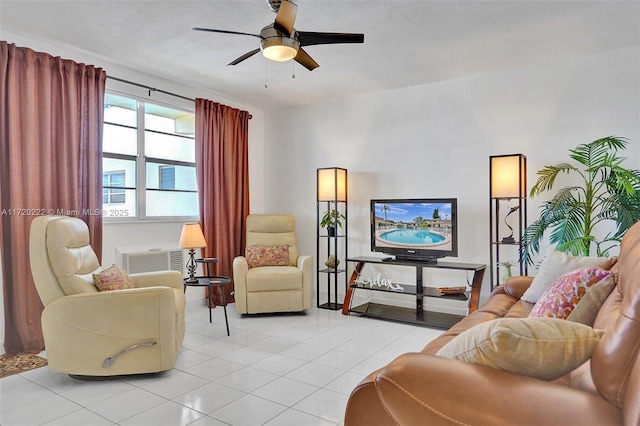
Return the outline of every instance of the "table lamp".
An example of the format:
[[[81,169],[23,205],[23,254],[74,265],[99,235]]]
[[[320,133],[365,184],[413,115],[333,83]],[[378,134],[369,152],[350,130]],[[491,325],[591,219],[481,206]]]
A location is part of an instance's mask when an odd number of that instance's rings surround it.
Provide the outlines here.
[[[180,238],[179,247],[189,249],[189,259],[186,266],[189,277],[186,281],[192,283],[197,281],[195,276],[197,265],[195,259],[195,248],[202,248],[207,246],[202,230],[198,222],[184,224]]]

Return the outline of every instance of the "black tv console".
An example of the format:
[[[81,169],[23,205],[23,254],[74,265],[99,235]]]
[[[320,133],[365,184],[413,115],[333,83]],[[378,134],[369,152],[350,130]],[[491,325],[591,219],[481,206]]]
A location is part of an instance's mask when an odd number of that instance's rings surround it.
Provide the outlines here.
[[[347,262],[356,262],[354,269],[349,281],[342,309],[344,315],[355,313],[372,317],[433,327],[447,329],[463,318],[463,316],[437,312],[423,311],[423,297],[440,297],[452,300],[468,301],[467,312],[472,312],[478,308],[481,287],[486,265],[481,264],[450,262],[422,262],[418,261],[372,257],[355,257],[346,259]],[[382,286],[365,286],[357,282],[366,264],[405,266],[415,267],[416,271],[416,280],[415,285],[401,284],[393,284],[403,290],[396,290]],[[423,268],[430,268],[473,271],[473,277],[470,290],[462,294],[445,295],[430,287],[423,287]],[[415,297],[415,309],[387,305],[369,302],[353,307],[351,305],[355,290],[380,291],[411,296]]]

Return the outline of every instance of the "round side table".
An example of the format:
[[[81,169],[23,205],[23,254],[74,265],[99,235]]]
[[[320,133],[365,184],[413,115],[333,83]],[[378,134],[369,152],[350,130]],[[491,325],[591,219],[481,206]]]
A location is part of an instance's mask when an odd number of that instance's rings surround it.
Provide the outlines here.
[[[184,279],[184,288],[185,294],[187,286],[194,287],[207,287],[209,291],[209,295],[207,298],[207,302],[209,310],[209,315],[210,323],[212,323],[212,312],[211,299],[214,287],[219,287],[222,295],[223,305],[226,327],[227,335],[230,336],[227,313],[226,309],[227,305],[226,299],[224,291],[224,286],[229,283],[230,283],[231,279],[225,276],[209,276],[205,277],[195,277],[195,281],[190,281],[188,277]]]

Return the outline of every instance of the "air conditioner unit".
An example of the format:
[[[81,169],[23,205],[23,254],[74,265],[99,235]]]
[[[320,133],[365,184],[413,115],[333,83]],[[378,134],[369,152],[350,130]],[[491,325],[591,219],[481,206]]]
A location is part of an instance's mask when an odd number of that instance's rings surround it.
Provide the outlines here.
[[[166,270],[174,270],[183,273],[184,262],[183,261],[183,250],[179,249],[150,249],[145,251],[129,252],[116,249],[116,259],[121,259],[121,265],[123,269],[129,273],[138,273],[159,271]]]

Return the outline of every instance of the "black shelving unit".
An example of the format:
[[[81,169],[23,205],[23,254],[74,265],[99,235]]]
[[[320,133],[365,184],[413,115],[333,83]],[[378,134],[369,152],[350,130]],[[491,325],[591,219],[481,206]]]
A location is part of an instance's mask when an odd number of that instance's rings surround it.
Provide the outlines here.
[[[486,265],[480,264],[449,262],[437,262],[429,263],[406,260],[385,260],[374,257],[356,257],[347,259],[347,262],[357,262],[350,280],[348,289],[343,308],[343,314],[355,313],[372,317],[401,322],[447,329],[461,320],[464,316],[424,310],[423,297],[434,297],[450,300],[467,301],[468,313],[478,308],[481,287]],[[394,266],[407,266],[415,268],[416,274],[415,284],[395,284],[401,287],[402,291],[393,290],[385,287],[367,286],[358,283],[358,278],[366,264],[372,264]],[[424,268],[472,271],[473,277],[470,289],[461,294],[448,295],[438,292],[435,288],[423,286],[423,272]],[[352,306],[355,291],[369,291],[393,293],[408,296],[415,300],[415,308],[407,308],[370,302]]]
[[[316,286],[317,308],[340,310],[344,304],[338,302],[340,282],[346,290],[347,284],[346,262],[348,239],[348,229],[347,220],[348,216],[347,201],[347,169],[332,167],[317,169],[317,250]],[[323,228],[320,224],[324,213],[333,209],[338,213],[333,219],[333,226],[334,232],[330,233],[328,227]],[[330,268],[324,264],[331,255],[341,262],[336,268]],[[321,300],[321,289],[326,289],[326,300]],[[338,220],[342,221],[342,226],[338,226]]]

